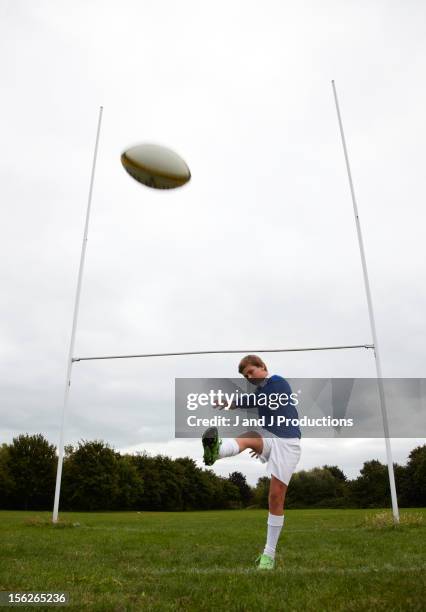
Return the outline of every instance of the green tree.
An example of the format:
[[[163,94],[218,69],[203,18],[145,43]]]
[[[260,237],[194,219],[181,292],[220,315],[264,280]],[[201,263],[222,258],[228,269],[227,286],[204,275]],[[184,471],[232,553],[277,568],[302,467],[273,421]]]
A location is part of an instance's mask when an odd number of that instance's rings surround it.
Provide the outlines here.
[[[214,493],[211,506],[212,509],[235,509],[241,507],[241,501],[240,492],[237,486],[231,482],[226,478],[218,476],[211,471],[209,471],[213,486],[214,486]]]
[[[286,497],[286,506],[289,508],[320,507],[343,507],[344,503],[344,481],[342,481],[339,473],[337,479],[334,474],[336,470],[326,467],[322,468],[316,468],[306,471],[303,470],[294,474],[291,480]]]
[[[15,483],[10,470],[10,459],[9,446],[4,442],[0,448],[0,509],[7,509],[11,507],[12,502],[15,492]]]
[[[258,479],[254,492],[253,500],[255,504],[262,508],[268,508],[269,502],[269,496],[270,478],[265,476]]]
[[[351,497],[358,507],[371,508],[388,506],[390,502],[389,482],[387,466],[383,465],[377,460],[372,460],[364,463],[358,478],[350,483]]]
[[[347,482],[347,479],[343,471],[337,466],[331,466],[325,465],[324,464],[323,469],[327,469],[333,476],[336,480],[338,480],[342,482]]]
[[[241,502],[239,489],[225,478],[219,477],[210,470],[203,470],[197,467],[195,461],[187,457],[174,460],[161,455],[153,457],[144,452],[133,457],[134,463],[144,481],[144,490],[140,504],[142,510],[166,510],[171,511],[196,509],[233,508],[238,506]]]
[[[115,509],[120,498],[120,490],[121,476],[119,464],[120,455],[104,442],[97,440],[91,442],[82,440],[72,452],[68,448],[68,454],[64,461],[62,495],[64,508],[75,510],[108,510]]]
[[[235,485],[239,490],[242,503],[245,507],[251,503],[253,496],[253,492],[251,488],[247,483],[246,478],[241,472],[236,471],[230,474],[228,478],[229,482]]]
[[[215,490],[215,477],[213,472],[204,470],[196,466],[196,462],[192,459],[187,457],[175,459],[175,463],[179,471],[179,476],[181,484],[182,496],[183,510],[208,509],[212,507],[214,500]],[[212,479],[212,473],[214,478]]]
[[[156,458],[160,479],[161,507],[160,509],[168,511],[178,511],[183,509],[182,488],[182,476],[181,471],[173,459],[159,454]]]
[[[132,456],[128,455],[119,456],[118,463],[118,487],[119,491],[114,503],[114,508],[118,510],[126,510],[139,509],[142,496],[143,496],[144,486],[143,480],[133,462]]]
[[[140,498],[140,508],[144,510],[179,510],[183,507],[180,486],[175,477],[175,473],[173,467],[173,460],[164,456],[160,455],[152,457],[145,453],[139,453],[132,459],[138,471],[139,475],[143,480],[144,484],[144,491]]]
[[[10,475],[14,483],[13,495],[11,502],[15,509],[48,509],[52,504],[54,490],[57,461],[55,446],[50,444],[41,434],[34,435],[22,434],[13,439],[12,443],[9,447],[9,465]]]
[[[410,453],[408,462],[406,468],[406,486],[405,491],[408,505],[419,507],[423,507],[426,506],[426,445],[425,445],[414,448]]]
[[[411,485],[407,466],[401,466],[397,464],[394,464],[394,469],[396,488],[397,493],[398,503],[400,507],[409,507],[413,505],[411,497]]]

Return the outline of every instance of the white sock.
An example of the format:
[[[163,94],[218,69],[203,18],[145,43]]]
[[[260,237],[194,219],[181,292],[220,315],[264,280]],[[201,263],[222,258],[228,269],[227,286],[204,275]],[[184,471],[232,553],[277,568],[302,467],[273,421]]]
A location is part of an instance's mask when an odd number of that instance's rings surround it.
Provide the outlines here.
[[[222,440],[219,449],[219,458],[222,458],[237,455],[240,451],[239,446],[235,438],[226,438]]]
[[[284,523],[284,515],[274,515],[269,512],[268,517],[267,526],[268,524],[267,533],[267,539],[263,554],[265,554],[275,559],[275,553],[276,547],[280,534],[282,528]]]

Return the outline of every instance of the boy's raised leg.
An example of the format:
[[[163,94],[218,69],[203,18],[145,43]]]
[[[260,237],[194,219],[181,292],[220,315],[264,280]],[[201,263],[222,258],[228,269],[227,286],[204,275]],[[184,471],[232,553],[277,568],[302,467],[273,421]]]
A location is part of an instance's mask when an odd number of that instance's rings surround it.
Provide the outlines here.
[[[249,448],[260,454],[263,448],[263,441],[261,436],[255,432],[248,432],[236,438],[230,438],[220,439],[217,427],[209,427],[203,434],[202,441],[204,452],[204,461],[205,465],[213,465],[217,459],[236,455]]]
[[[211,427],[204,432],[202,438],[202,442],[204,450],[204,463],[209,466],[214,464],[217,459],[235,455],[240,452],[240,448],[237,442],[234,438],[220,439],[217,428],[215,427]]]

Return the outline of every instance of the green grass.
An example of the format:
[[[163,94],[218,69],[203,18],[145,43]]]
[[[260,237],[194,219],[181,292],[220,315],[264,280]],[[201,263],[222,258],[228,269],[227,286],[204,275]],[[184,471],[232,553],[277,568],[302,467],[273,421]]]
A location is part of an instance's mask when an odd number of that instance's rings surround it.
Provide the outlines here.
[[[267,510],[255,510],[172,513],[62,513],[62,525],[52,526],[49,513],[0,511],[0,591],[68,591],[71,601],[66,610],[192,610],[239,611],[286,610],[321,611],[424,610],[426,598],[426,509],[402,511],[403,524],[396,528],[379,511],[349,510],[294,510],[286,512],[286,524],[280,538],[276,571],[260,574],[254,568],[254,559],[263,549],[266,531]]]

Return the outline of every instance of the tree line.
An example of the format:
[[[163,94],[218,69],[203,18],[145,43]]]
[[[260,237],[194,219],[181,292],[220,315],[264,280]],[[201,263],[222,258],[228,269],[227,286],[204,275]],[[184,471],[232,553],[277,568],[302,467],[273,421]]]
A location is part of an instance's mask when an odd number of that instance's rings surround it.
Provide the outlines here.
[[[216,475],[212,470],[199,468],[194,460],[188,457],[173,459],[163,455],[150,456],[146,453],[120,454],[103,441],[83,441],[74,446],[65,447],[61,493],[61,509],[72,511],[134,510],[145,511],[174,511],[268,507],[269,477],[259,478],[255,487],[251,487],[242,473],[233,471],[227,478]],[[293,475],[287,494],[286,508],[364,508],[387,507],[391,504],[387,467],[376,460],[366,461],[357,478],[350,481],[339,467],[328,465],[298,472]],[[14,438],[12,444],[3,444],[0,448],[0,509],[41,510],[52,509],[57,463],[56,447],[50,444],[41,434],[33,435],[23,434]],[[394,464],[399,506],[404,507],[426,507],[426,444],[412,450],[405,466]]]

